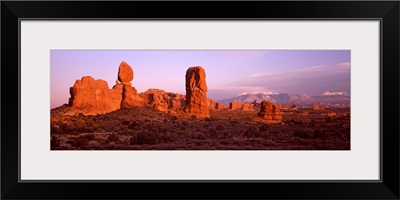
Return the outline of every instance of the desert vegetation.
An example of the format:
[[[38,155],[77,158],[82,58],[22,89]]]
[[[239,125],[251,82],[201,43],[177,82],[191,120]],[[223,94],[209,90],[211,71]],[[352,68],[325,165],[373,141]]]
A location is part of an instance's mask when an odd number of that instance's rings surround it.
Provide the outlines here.
[[[62,115],[62,109],[66,109],[65,106],[52,110],[51,137],[51,150],[58,150],[317,150],[350,150],[350,110],[345,108],[329,109],[324,110],[300,109],[282,111],[282,121],[275,123],[267,123],[259,121],[255,110],[210,110],[210,118],[198,118],[194,115],[190,116],[166,113],[150,108],[141,108],[121,109],[107,114],[92,116],[77,115],[71,116]]]

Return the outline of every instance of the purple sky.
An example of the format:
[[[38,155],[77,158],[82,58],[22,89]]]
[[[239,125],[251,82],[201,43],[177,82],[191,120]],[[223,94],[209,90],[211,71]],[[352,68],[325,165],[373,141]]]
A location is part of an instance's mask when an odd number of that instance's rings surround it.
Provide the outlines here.
[[[133,69],[135,74],[132,84],[139,92],[143,92],[150,88],[156,88],[171,92],[185,94],[185,74],[188,67],[195,66],[202,66],[206,71],[206,79],[209,90],[207,96],[215,100],[230,98],[244,92],[257,92],[266,91],[295,94],[322,95],[325,91],[336,92],[345,92],[350,94],[350,50],[288,50],[270,51],[258,50],[254,51],[224,50],[139,50],[51,50],[51,108],[57,107],[68,102],[69,95],[69,87],[73,86],[74,82],[84,76],[89,75],[96,79],[102,79],[108,82],[110,88],[114,85],[117,78],[118,68],[121,61],[127,62]]]

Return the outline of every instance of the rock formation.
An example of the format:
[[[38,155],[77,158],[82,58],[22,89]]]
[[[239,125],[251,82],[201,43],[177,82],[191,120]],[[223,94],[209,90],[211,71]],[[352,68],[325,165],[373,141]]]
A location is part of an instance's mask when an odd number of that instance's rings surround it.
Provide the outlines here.
[[[123,90],[122,97],[121,108],[127,108],[140,107],[144,107],[144,101],[137,92],[137,90],[129,84],[124,84],[123,82]]]
[[[227,107],[227,106],[221,103],[216,103],[216,109],[219,110],[226,109]]]
[[[252,110],[253,108],[253,104],[249,103],[243,103],[242,106],[242,110]]]
[[[186,106],[184,110],[186,113],[190,113],[198,117],[209,117],[209,113],[208,108],[206,94],[208,90],[206,83],[206,74],[204,69],[200,66],[196,66],[194,67],[190,67],[186,72]]]
[[[282,119],[282,117],[279,109],[278,106],[268,101],[264,100],[261,102],[261,106],[258,116],[261,117],[266,120],[274,120],[281,121]]]
[[[130,65],[123,61],[122,61],[119,67],[118,74],[118,80],[123,83],[129,83],[133,80],[134,74],[134,73]]]
[[[208,108],[209,110],[213,110],[216,109],[216,106],[215,102],[211,99],[207,98],[207,102]]]
[[[230,102],[229,107],[230,109],[235,110],[239,110],[237,109],[244,110],[252,110],[254,105],[253,103],[243,103],[232,101],[234,102]]]
[[[122,108],[143,107],[145,105],[144,101],[137,92],[136,88],[132,87],[131,82],[133,79],[134,74],[132,69],[126,62],[122,61],[119,67],[118,74],[118,79],[121,83],[123,88],[122,98],[121,107]],[[119,85],[119,83],[116,84]]]
[[[314,103],[313,108],[315,110],[319,110],[319,105],[316,103]]]
[[[234,102],[230,102],[229,107],[229,108],[233,110],[242,109],[242,105],[243,107],[242,103],[233,101]]]
[[[73,109],[66,114],[76,114],[81,113],[87,115],[103,114],[114,111],[120,109],[120,106],[122,98],[122,87],[114,87],[113,89],[109,89],[108,84],[106,81],[100,79],[96,80],[90,76],[85,76],[80,80],[76,80],[74,85],[70,89],[70,94],[69,105]]]
[[[69,100],[69,105],[72,109],[67,114],[73,115],[76,114],[81,113],[85,115],[92,115],[108,113],[122,108],[129,108],[138,106],[140,107],[144,106],[144,100],[140,97],[135,88],[131,86],[131,82],[133,79],[133,69],[125,62],[123,60],[119,67],[118,75],[118,79],[112,89],[109,89],[107,82],[99,79],[97,80],[89,76],[85,76],[80,80],[76,80],[75,84],[70,89],[71,96]]]
[[[116,83],[110,90],[106,81],[102,80],[96,80],[89,76],[85,76],[80,80],[76,80],[75,84],[70,89],[71,96],[69,100],[69,105],[72,109],[67,114],[72,115],[80,113],[87,115],[103,114],[123,108],[142,107],[147,106],[163,112],[172,111],[184,111],[195,115],[198,117],[209,117],[208,109],[216,109],[215,101],[206,98],[207,87],[205,79],[206,75],[204,69],[200,67],[192,67],[187,70],[186,77],[186,87],[187,99],[185,95],[168,92],[157,89],[150,89],[145,92],[139,94],[131,82],[134,77],[134,73],[132,69],[126,62],[122,61],[119,67]]]

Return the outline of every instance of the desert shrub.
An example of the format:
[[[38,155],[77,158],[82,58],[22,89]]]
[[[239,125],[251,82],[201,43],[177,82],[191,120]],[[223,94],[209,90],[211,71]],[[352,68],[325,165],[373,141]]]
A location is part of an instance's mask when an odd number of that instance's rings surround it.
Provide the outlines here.
[[[178,118],[176,116],[172,116],[171,119],[171,120],[176,121]]]
[[[89,140],[84,136],[83,136],[76,138],[73,144],[74,147],[81,147],[89,144]]]
[[[61,123],[59,127],[64,133],[68,133],[72,131],[72,130],[68,124],[62,123],[62,125]]]
[[[89,140],[89,141],[94,139],[95,138],[94,134],[88,134],[86,135],[81,137],[84,137]]]
[[[302,130],[296,130],[294,134],[295,137],[303,138],[304,139],[308,139],[312,137],[312,134],[309,132]]]
[[[214,129],[210,129],[209,132],[211,138],[217,138],[218,136],[217,131]]]
[[[320,138],[321,139],[325,139],[326,137],[326,136],[323,131],[319,130],[314,130],[313,137],[315,139]]]
[[[52,149],[54,147],[59,147],[60,145],[60,141],[55,137],[51,137],[51,145]]]
[[[259,131],[264,132],[268,130],[269,129],[268,125],[264,124],[262,125],[261,125],[257,128],[259,128]]]
[[[245,131],[244,136],[246,138],[251,138],[260,137],[261,135],[257,128],[253,126],[251,126]]]
[[[204,121],[207,122],[211,122],[211,119],[209,118],[205,118]]]
[[[157,143],[157,139],[156,135],[152,132],[146,131],[144,131],[137,134],[137,144],[141,145],[144,144],[148,144],[150,145],[155,144]]]
[[[219,131],[224,130],[224,126],[220,125],[217,125],[215,129]]]
[[[111,142],[113,142],[117,144],[121,142],[117,134],[112,134],[107,137],[107,141],[110,143]]]
[[[164,119],[163,122],[166,123],[169,121],[166,119]]]
[[[138,121],[133,121],[133,122],[129,124],[128,128],[131,129],[135,129],[139,127],[141,127],[142,124]]]
[[[184,121],[183,121],[180,123],[184,126],[188,126],[190,124],[188,122]]]
[[[122,124],[127,126],[128,124],[129,126],[130,122],[126,120],[122,121]]]
[[[194,139],[205,140],[206,139],[206,135],[205,137],[204,134],[197,132],[193,134],[192,137]]]
[[[51,125],[51,133],[63,133],[63,129],[62,131],[59,126],[52,124]]]
[[[130,136],[129,143],[130,145],[134,145],[138,144],[138,141],[136,133],[135,136],[134,134],[131,138]]]

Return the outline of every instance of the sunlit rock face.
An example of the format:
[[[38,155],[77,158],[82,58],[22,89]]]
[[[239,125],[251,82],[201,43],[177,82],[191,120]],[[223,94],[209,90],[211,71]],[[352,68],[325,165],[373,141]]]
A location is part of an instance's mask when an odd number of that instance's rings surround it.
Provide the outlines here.
[[[274,120],[281,121],[282,119],[282,117],[279,109],[278,106],[268,101],[264,100],[261,102],[261,106],[258,116],[266,120]]]
[[[187,114],[188,113],[192,114],[198,117],[209,117],[208,105],[207,100],[206,94],[208,90],[206,82],[206,74],[204,69],[200,66],[196,66],[194,67],[190,67],[186,72],[186,77],[185,75],[186,81],[186,106],[184,110]]]

